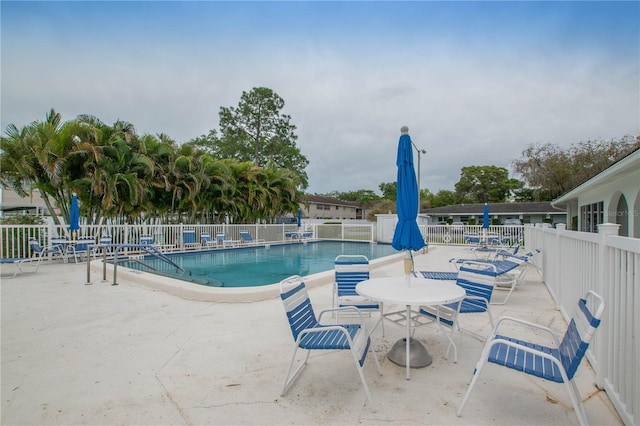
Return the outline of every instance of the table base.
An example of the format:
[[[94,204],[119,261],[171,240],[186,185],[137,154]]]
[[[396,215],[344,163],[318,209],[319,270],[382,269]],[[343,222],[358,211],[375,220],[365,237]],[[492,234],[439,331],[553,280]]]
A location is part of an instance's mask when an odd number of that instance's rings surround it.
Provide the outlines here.
[[[419,341],[411,337],[409,341],[410,368],[421,368],[429,366],[432,362],[432,358],[423,344]],[[402,338],[395,343],[387,355],[388,359],[397,365],[406,367],[406,338]]]

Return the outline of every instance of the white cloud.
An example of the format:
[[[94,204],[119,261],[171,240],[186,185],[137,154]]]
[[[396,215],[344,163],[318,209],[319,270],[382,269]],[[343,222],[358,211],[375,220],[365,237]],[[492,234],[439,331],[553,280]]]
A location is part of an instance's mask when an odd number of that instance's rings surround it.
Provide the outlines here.
[[[579,52],[563,56],[551,53],[543,58],[515,50],[481,51],[447,45],[429,46],[409,46],[371,56],[371,49],[361,52],[300,40],[292,50],[273,46],[273,50],[228,51],[211,53],[154,49],[148,51],[106,50],[79,55],[73,50],[2,49],[2,124],[24,125],[43,117],[52,106],[68,119],[87,112],[110,124],[119,119],[134,123],[139,133],[165,133],[179,141],[186,141],[217,127],[219,107],[236,105],[242,92],[257,86],[268,86],[285,99],[285,111],[298,128],[298,146],[309,161],[310,192],[320,192],[377,189],[380,183],[394,181],[396,147],[402,125],[408,125],[415,144],[429,152],[422,158],[421,185],[433,191],[452,189],[464,165],[495,165],[508,168],[528,144],[549,142],[564,145],[590,139],[608,139],[640,133],[640,92],[637,61],[617,62]]]

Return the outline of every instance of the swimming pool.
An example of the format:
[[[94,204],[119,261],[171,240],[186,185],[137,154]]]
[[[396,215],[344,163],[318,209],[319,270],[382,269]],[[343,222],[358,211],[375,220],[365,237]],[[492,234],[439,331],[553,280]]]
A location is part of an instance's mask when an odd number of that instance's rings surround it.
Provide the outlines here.
[[[166,254],[170,259],[182,268],[185,272],[177,271],[175,267],[166,262],[151,256],[145,256],[141,262],[133,260],[118,262],[118,265],[134,269],[158,274],[212,287],[253,287],[274,284],[291,275],[305,276],[333,269],[335,257],[341,254],[358,254],[365,255],[371,260],[399,253],[388,244],[382,244],[359,242],[350,242],[321,241],[312,242],[272,245],[268,247],[262,246],[220,250],[210,250],[184,253]]]

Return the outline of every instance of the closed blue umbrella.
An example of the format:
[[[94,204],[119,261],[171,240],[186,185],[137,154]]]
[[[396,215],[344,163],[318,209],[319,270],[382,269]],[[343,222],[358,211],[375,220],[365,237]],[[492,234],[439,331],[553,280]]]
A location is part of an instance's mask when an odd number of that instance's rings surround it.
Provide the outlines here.
[[[71,231],[71,235],[75,237],[75,233],[79,230],[79,209],[77,195],[78,194],[74,193],[72,195],[70,212],[69,225],[69,230]]]
[[[412,143],[406,125],[401,128],[401,136],[399,140],[397,158],[397,189],[396,202],[398,221],[394,234],[392,242],[392,247],[398,250],[412,250],[417,251],[425,246],[424,240],[417,224],[418,204],[418,190],[413,161]]]
[[[297,225],[299,229],[301,226],[301,222],[302,214],[301,209],[298,209],[297,214]]]
[[[485,203],[484,206],[483,219],[483,223],[482,227],[483,229],[487,229],[490,227],[489,212],[489,208],[487,203]]]
[[[411,250],[417,251],[426,245],[417,224],[417,217],[419,205],[418,188],[413,162],[413,149],[407,126],[402,126],[401,131],[401,136],[399,140],[397,159],[397,186],[396,203],[398,219],[391,246],[397,250],[406,250],[408,256],[404,261],[404,267],[407,285],[411,286],[410,279],[410,274],[413,270],[413,261]],[[432,359],[425,347],[418,340],[411,338],[405,338],[397,341],[389,352],[388,358],[398,365],[428,366],[432,363]],[[407,319],[411,318],[411,307],[407,305],[405,314]],[[407,335],[410,335],[411,321],[406,320]],[[407,369],[407,379],[409,379],[409,370]]]

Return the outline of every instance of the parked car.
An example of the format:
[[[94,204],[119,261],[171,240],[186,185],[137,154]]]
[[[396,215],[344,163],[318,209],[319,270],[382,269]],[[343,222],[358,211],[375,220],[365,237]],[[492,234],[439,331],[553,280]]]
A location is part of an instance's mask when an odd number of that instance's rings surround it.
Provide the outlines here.
[[[545,222],[541,223],[536,223],[533,225],[537,227],[550,228],[554,228],[554,226],[552,224]]]

